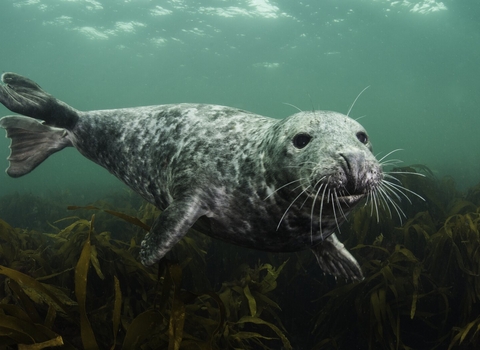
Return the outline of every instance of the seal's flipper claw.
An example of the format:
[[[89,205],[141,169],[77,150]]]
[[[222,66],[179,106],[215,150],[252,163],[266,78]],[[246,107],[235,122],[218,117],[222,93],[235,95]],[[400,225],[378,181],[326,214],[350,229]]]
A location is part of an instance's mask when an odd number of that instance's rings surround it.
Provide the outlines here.
[[[2,85],[0,85],[0,103],[13,112],[34,118],[44,120],[48,125],[70,129],[75,125],[78,119],[77,111],[63,102],[58,100],[43,90],[40,86],[30,79],[14,73],[4,73],[1,77]]]
[[[364,279],[363,274],[359,265],[355,258],[351,255],[341,242],[337,238],[335,234],[332,234],[321,243],[314,247],[312,249],[322,270],[337,277],[344,277],[348,279],[360,281]]]
[[[145,237],[141,244],[140,258],[143,265],[149,266],[155,263],[165,256],[165,255],[187,232],[193,225],[199,217],[205,214],[194,198],[189,197],[182,200],[176,200],[171,203],[166,210],[161,213],[154,222],[149,232]]]

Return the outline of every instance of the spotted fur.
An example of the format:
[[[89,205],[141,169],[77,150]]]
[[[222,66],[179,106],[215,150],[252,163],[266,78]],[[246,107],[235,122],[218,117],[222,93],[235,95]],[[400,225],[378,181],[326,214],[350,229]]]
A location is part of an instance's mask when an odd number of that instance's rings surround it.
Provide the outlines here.
[[[31,171],[49,155],[68,146],[73,146],[84,156],[108,170],[145,199],[163,211],[142,243],[141,261],[148,266],[161,259],[194,224],[202,232],[216,238],[242,246],[273,252],[312,249],[325,272],[353,279],[363,278],[359,265],[333,233],[359,201],[382,181],[383,175],[380,165],[372,154],[366,132],[360,124],[345,115],[326,111],[300,112],[282,120],[265,117],[231,107],[197,104],[180,104],[82,112],[72,108],[43,91],[36,83],[13,73],[5,73],[2,77],[4,85],[0,87],[0,102],[13,111],[29,117],[11,116],[1,118],[0,123],[12,140],[9,175],[20,176]],[[307,135],[308,144],[300,149],[294,141],[298,134]],[[52,146],[42,148],[41,144]]]

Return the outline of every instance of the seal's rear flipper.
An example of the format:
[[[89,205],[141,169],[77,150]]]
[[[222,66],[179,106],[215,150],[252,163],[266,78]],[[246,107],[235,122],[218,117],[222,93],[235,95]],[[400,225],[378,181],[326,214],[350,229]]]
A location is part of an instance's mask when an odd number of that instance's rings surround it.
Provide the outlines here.
[[[49,125],[68,129],[72,129],[77,122],[79,117],[77,111],[63,102],[58,100],[51,95],[42,90],[39,85],[29,79],[14,73],[4,73],[1,77],[1,81],[4,85],[0,85],[0,102],[11,111],[37,119],[43,120]]]
[[[7,174],[13,177],[19,177],[30,172],[52,154],[68,146],[73,146],[68,137],[68,132],[64,129],[48,126],[39,121],[28,117],[18,116],[8,116],[0,119],[0,126],[6,129],[7,135],[12,141],[10,147],[11,153],[8,159],[10,163]]]
[[[360,281],[364,279],[363,274],[359,265],[355,258],[351,255],[341,242],[337,238],[335,234],[332,234],[321,243],[312,248],[312,250],[315,255],[320,266],[323,271],[338,277],[343,277],[347,279]]]

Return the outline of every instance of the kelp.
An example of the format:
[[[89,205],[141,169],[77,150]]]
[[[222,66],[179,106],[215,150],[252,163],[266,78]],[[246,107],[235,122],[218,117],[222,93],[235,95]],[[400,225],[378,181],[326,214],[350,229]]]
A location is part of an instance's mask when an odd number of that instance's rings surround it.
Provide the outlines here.
[[[73,215],[54,222],[50,226],[54,232],[44,233],[15,229],[0,219],[1,255],[0,282],[3,286],[0,293],[0,348],[9,349],[17,345],[23,349],[37,349],[57,347],[63,349],[196,349],[253,348],[274,349],[281,343],[285,349],[292,349],[274,309],[280,308],[268,295],[277,287],[276,280],[286,262],[276,268],[269,264],[261,264],[251,269],[246,267],[242,278],[224,282],[221,291],[185,289],[182,282],[184,271],[200,272],[198,268],[205,265],[205,250],[200,248],[205,240],[190,236],[156,267],[146,268],[137,261],[141,234],[130,227],[128,232],[135,232],[129,241],[114,239],[111,231],[95,232],[98,220],[94,214],[89,221]],[[130,215],[94,206],[68,208],[72,210],[104,212],[130,223],[144,231],[149,229],[147,222],[159,212],[146,204],[138,211],[142,216],[142,220]],[[188,255],[190,259],[175,262],[175,258]],[[250,308],[235,310],[240,305],[250,305],[255,311]],[[21,266],[21,272],[6,266]],[[34,250],[29,241],[39,243]],[[195,289],[205,287],[203,283]]]
[[[77,299],[80,318],[80,327],[82,342],[85,349],[96,349],[98,346],[92,327],[87,315],[86,309],[87,285],[88,272],[93,255],[96,250],[94,250],[91,244],[91,239],[90,239],[93,228],[94,217],[93,215],[90,223],[90,227],[87,238],[84,244],[79,258],[75,268],[75,294]],[[99,274],[99,267],[96,267],[97,273],[104,280],[103,274]]]
[[[406,215],[400,220],[385,207],[379,206],[379,219],[370,206],[359,206],[341,228],[340,238],[361,264],[366,279],[360,282],[350,283],[322,275],[312,254],[308,252],[274,254],[257,252],[212,240],[193,230],[156,266],[146,268],[138,261],[139,245],[146,231],[160,213],[153,205],[142,203],[129,192],[112,197],[115,205],[103,200],[81,206],[60,205],[56,196],[54,204],[28,195],[25,200],[19,195],[7,198],[16,200],[15,210],[20,210],[30,201],[35,208],[41,207],[34,219],[24,215],[13,216],[17,229],[0,220],[0,349],[40,349],[44,348],[75,349],[91,348],[110,349],[280,349],[446,349],[480,348],[480,183],[463,193],[457,190],[452,178],[436,179],[428,168],[422,165],[412,165],[393,172],[419,172],[426,176],[397,175],[401,184],[424,198],[410,196],[411,203],[403,197],[400,205]],[[0,208],[9,207],[0,200]]]

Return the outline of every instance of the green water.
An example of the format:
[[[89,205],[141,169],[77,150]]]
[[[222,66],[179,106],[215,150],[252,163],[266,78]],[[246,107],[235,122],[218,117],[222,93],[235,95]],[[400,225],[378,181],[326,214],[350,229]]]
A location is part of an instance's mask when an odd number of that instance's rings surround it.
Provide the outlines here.
[[[480,46],[480,7],[476,1],[327,1],[175,1],[119,1],[3,0],[0,5],[0,68],[30,77],[55,96],[77,108],[85,110],[181,102],[196,102],[230,105],[276,118],[283,118],[296,111],[285,102],[303,109],[327,109],[346,113],[358,93],[367,86],[371,86],[357,102],[351,113],[354,118],[362,117],[361,122],[369,131],[376,153],[383,155],[394,149],[404,149],[395,156],[407,163],[421,163],[430,167],[438,176],[452,175],[461,189],[480,181],[479,114],[478,110]],[[48,188],[72,189],[78,186],[120,186],[118,181],[97,166],[86,161],[73,150],[65,150],[49,159],[31,174],[21,179],[12,179],[0,174],[0,194],[16,191],[42,191]],[[0,139],[0,168],[7,168],[8,140]],[[0,116],[10,112],[1,106]]]
[[[322,109],[347,113],[360,92],[368,86],[349,113],[366,127],[379,158],[395,149],[403,149],[390,157],[403,160],[405,164],[425,164],[439,177],[451,176],[462,190],[480,182],[479,111],[480,79],[480,3],[476,0],[343,0],[197,0],[0,0],[0,69],[25,75],[37,82],[49,93],[80,110],[103,109],[169,103],[192,102],[228,105],[276,118],[283,118],[296,112],[294,105],[303,110]],[[52,156],[30,174],[14,180],[0,170],[0,198],[4,200],[0,217],[19,227],[42,232],[53,232],[50,222],[75,214],[63,210],[64,204],[83,205],[107,198],[113,192],[122,194],[109,198],[113,205],[120,206],[118,198],[130,198],[124,185],[105,170],[82,157],[74,148],[68,148]],[[477,286],[476,273],[465,274],[464,262],[452,273],[445,272],[454,282],[443,283],[443,262],[457,263],[446,250],[435,256],[440,278],[426,282],[427,263],[422,262],[421,292],[432,296],[431,301],[418,303],[416,319],[411,320],[409,280],[418,270],[399,269],[392,280],[396,285],[406,280],[401,336],[416,349],[424,349],[417,344],[433,344],[430,340],[450,334],[442,344],[450,344],[455,330],[468,324],[478,316],[479,306],[468,287]],[[312,331],[316,319],[325,302],[320,297],[342,283],[324,277],[308,251],[303,254],[275,255],[277,263],[291,259],[274,294],[282,310],[280,316],[295,349],[309,349],[324,337],[322,328]],[[434,181],[428,178],[417,189],[428,201],[405,208],[408,219],[420,212],[427,213],[422,223],[432,237],[455,212],[447,212],[465,198],[451,189],[449,181]],[[208,251],[206,272],[215,287],[233,279],[230,270],[238,265],[271,262],[272,256],[213,240]],[[344,243],[351,227],[359,226],[369,232],[358,243],[372,244],[385,236],[383,246],[393,252],[398,244],[407,246],[422,260],[424,245],[397,239],[403,229],[396,230],[397,221],[384,218],[378,223],[372,218],[372,225],[355,225],[355,219],[342,226]],[[363,329],[377,330],[373,317],[362,311],[351,311],[360,304],[352,302],[346,313],[332,312],[332,327],[345,324],[353,345],[357,339],[373,339]],[[372,256],[365,248],[351,251],[362,263],[369,259],[385,267],[389,258]],[[98,214],[95,228],[119,234],[126,226],[122,222],[103,228],[109,221]],[[0,169],[7,169],[9,140],[0,136]],[[458,245],[477,253],[478,229],[474,240],[457,234]],[[476,306],[464,313],[458,312],[469,299]],[[478,209],[478,191],[466,198]],[[0,117],[12,114],[0,104]],[[472,267],[478,266],[477,254],[472,253]],[[187,287],[194,284],[186,275],[183,280]],[[439,291],[449,291],[443,300],[438,297]],[[363,292],[365,304],[369,306],[370,296]],[[141,215],[137,204],[131,215]],[[469,214],[464,217],[478,217],[478,210]],[[365,283],[358,286],[370,291],[370,285]],[[60,209],[51,205],[59,198]],[[461,224],[464,231],[473,225]],[[422,328],[418,319],[427,319]],[[469,256],[458,252],[456,258]],[[387,341],[389,328],[384,326]]]

